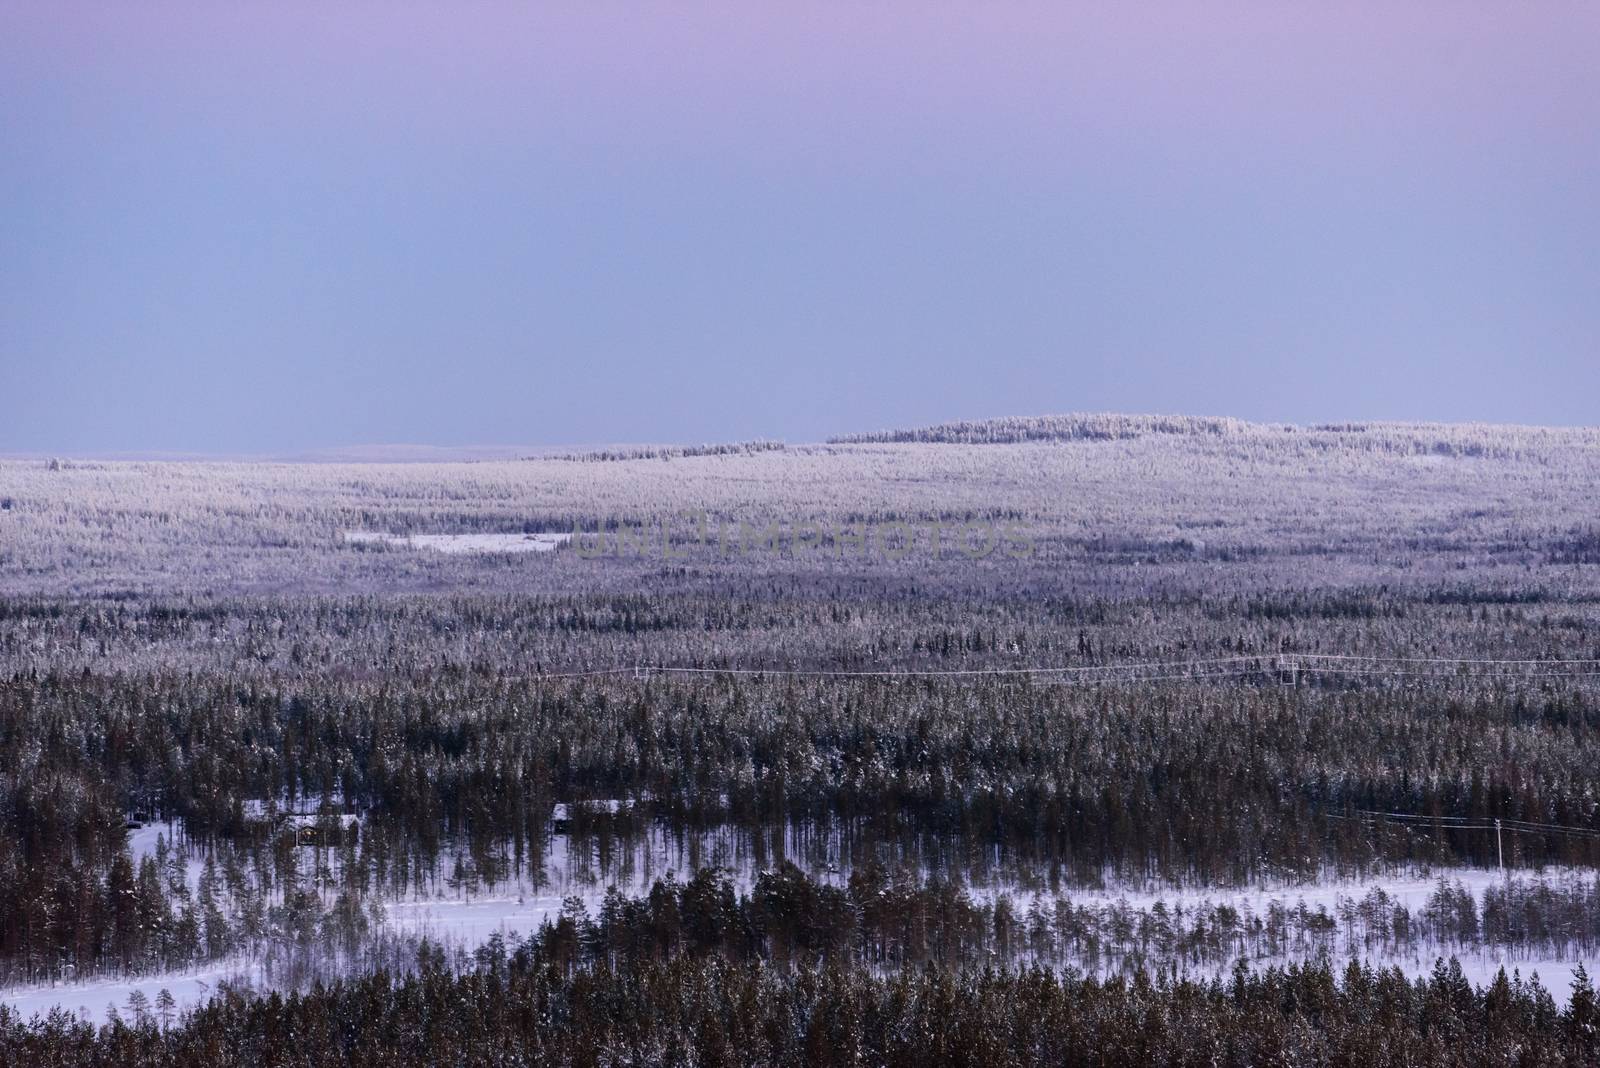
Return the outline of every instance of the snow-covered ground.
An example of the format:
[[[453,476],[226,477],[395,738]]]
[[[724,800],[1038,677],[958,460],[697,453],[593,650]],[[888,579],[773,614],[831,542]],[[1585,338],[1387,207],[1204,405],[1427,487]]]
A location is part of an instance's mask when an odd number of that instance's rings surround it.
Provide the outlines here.
[[[13,988],[0,993],[0,1003],[8,1004],[25,1019],[46,1014],[58,1008],[96,1023],[105,1023],[113,1007],[125,1015],[129,998],[137,989],[153,1009],[159,991],[165,989],[171,993],[179,1010],[202,1004],[214,994],[219,983],[252,979],[255,973],[248,962],[229,962],[212,963],[196,970],[170,972],[134,978],[114,977],[81,982]]]
[[[1259,912],[1276,900],[1292,907],[1302,901],[1312,910],[1323,905],[1331,911],[1340,900],[1360,899],[1375,889],[1381,889],[1397,903],[1416,912],[1443,881],[1459,885],[1481,900],[1484,890],[1504,883],[1506,875],[1494,869],[1453,867],[1409,870],[1366,878],[1329,878],[1311,882],[1272,882],[1246,887],[1208,887],[1070,890],[1060,892],[1077,904],[1125,902],[1135,908],[1147,908],[1160,901],[1169,905],[1226,904]],[[1592,879],[1596,874],[1586,869],[1549,867],[1516,869],[1514,876],[1521,880],[1540,878],[1555,881],[1577,878]]]
[[[130,855],[136,867],[146,856],[154,856],[157,852],[159,843],[164,839],[170,849],[183,849],[188,880],[192,890],[197,885],[204,866],[204,857],[187,849],[182,839],[182,824],[173,822],[149,822],[128,832],[127,844]]]
[[[343,536],[346,542],[360,544],[383,544],[409,548],[426,548],[449,554],[549,552],[571,539],[571,533],[483,533],[461,534],[398,534],[368,531],[346,531]]]
[[[508,940],[531,933],[558,914],[568,898],[578,898],[592,917],[612,885],[631,895],[643,892],[656,879],[675,873],[681,877],[701,864],[727,866],[740,890],[748,890],[758,871],[753,858],[730,837],[714,833],[696,842],[655,833],[625,850],[618,850],[603,867],[591,850],[571,851],[566,835],[552,836],[539,878],[515,880],[477,891],[445,886],[383,902],[385,933],[402,937],[426,937],[438,943],[472,950],[498,932]],[[1261,915],[1276,901],[1289,909],[1323,907],[1335,915],[1341,903],[1357,902],[1377,888],[1414,913],[1422,909],[1443,880],[1461,886],[1481,904],[1484,892],[1506,878],[1495,870],[1445,868],[1391,873],[1363,879],[1334,878],[1311,883],[1273,883],[1241,888],[1160,888],[1116,886],[1041,893],[992,884],[968,888],[974,898],[990,900],[1005,892],[1020,911],[1036,901],[1067,897],[1075,906],[1149,908],[1162,901],[1169,909],[1226,904]],[[272,985],[262,964],[242,957],[186,971],[127,978],[107,978],[0,990],[0,999],[28,1017],[58,1007],[103,1022],[114,1005],[125,1014],[129,996],[137,989],[153,1005],[158,991],[168,989],[180,1008],[199,1004],[214,994],[218,982],[246,983],[258,989]],[[1368,957],[1373,965],[1398,967],[1410,977],[1430,974],[1438,956],[1456,956],[1472,982],[1487,985],[1502,966],[1527,978],[1535,973],[1560,1005],[1566,1001],[1573,972],[1580,962],[1592,973],[1600,972],[1600,958],[1565,959],[1505,952],[1495,946]],[[153,823],[130,833],[130,849],[136,857],[155,854],[159,837],[182,846],[181,827]],[[1518,870],[1517,879],[1593,880],[1596,873],[1569,869]],[[1188,970],[1193,977],[1225,974],[1231,966],[1209,964]],[[811,865],[813,877],[840,884],[847,875]],[[197,883],[204,861],[190,854],[186,859],[191,886]],[[1256,968],[1287,961],[1268,959],[1250,961]],[[1340,952],[1332,960],[1342,966],[1351,956]]]

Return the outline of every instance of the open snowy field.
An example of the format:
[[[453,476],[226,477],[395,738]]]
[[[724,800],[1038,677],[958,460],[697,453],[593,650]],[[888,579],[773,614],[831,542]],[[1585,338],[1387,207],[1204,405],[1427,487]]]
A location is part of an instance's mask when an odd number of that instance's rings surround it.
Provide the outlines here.
[[[1370,942],[1352,925],[1375,901],[1384,903],[1384,924],[1399,910],[1416,917],[1469,900],[1486,919],[1490,894],[1515,888],[1563,887],[1600,898],[1600,877],[1590,870],[1561,867],[1505,873],[1492,868],[1444,867],[1310,881],[1269,881],[1251,886],[1224,888],[1102,885],[1045,892],[994,882],[963,888],[965,897],[990,908],[1003,899],[1016,915],[1047,914],[1060,902],[1105,919],[1104,930],[1129,932],[1128,942],[1151,941],[1150,924],[1232,908],[1243,924],[1275,914],[1322,917],[1333,933],[1318,944],[1275,954],[1231,954],[1218,959],[1147,958],[1181,975],[1225,979],[1239,958],[1254,968],[1321,959],[1340,967],[1353,959],[1415,977],[1431,975],[1439,958],[1456,958],[1469,980],[1486,985],[1500,970],[1539,980],[1558,1004],[1565,1004],[1575,969],[1600,970],[1600,950],[1554,953],[1517,945],[1477,945],[1426,939],[1400,953]],[[750,894],[760,873],[741,860],[731,835],[713,832],[694,844],[659,833],[609,853],[602,865],[592,843],[575,852],[567,835],[552,835],[538,880],[519,879],[470,890],[450,888],[442,875],[451,865],[443,860],[434,888],[380,901],[381,923],[374,940],[408,947],[423,939],[470,956],[496,936],[511,946],[576,907],[593,917],[613,889],[633,897],[648,892],[655,879],[684,878],[698,863],[729,866],[736,891]],[[204,1002],[224,983],[261,990],[285,988],[285,981],[261,955],[241,954],[200,966],[157,973],[0,988],[0,1000],[27,1017],[59,1009],[102,1023],[113,1010],[128,1013],[130,997],[153,1004],[161,990],[170,993],[178,1010]],[[157,856],[161,840],[180,854],[191,890],[198,887],[204,862],[197,849],[189,849],[180,825],[154,823],[130,833],[129,847],[137,859]],[[1094,974],[1117,974],[1121,959],[1110,954],[1091,960],[1070,957],[1054,962]],[[826,862],[808,872],[822,885],[848,886],[851,873]],[[340,974],[341,965],[330,957],[323,979]],[[802,842],[788,843],[798,857]],[[304,867],[314,871],[308,849]],[[1453,895],[1441,905],[1441,890]]]
[[[603,890],[570,888],[574,893],[491,891],[468,898],[397,901],[384,904],[393,932],[473,951],[497,934],[509,941],[532,932],[556,917],[574,896],[593,914],[604,899]],[[0,1001],[26,1017],[59,1009],[102,1023],[113,1008],[126,1014],[130,995],[136,991],[152,1005],[161,989],[171,993],[179,1009],[191,1007],[212,997],[220,982],[267,990],[273,986],[255,961],[242,958],[175,972],[0,990]],[[1592,974],[1600,970],[1600,953],[1555,957],[1493,949],[1475,950],[1441,946],[1429,951],[1400,955],[1358,954],[1340,950],[1326,957],[1339,966],[1358,958],[1376,967],[1397,968],[1412,979],[1432,974],[1439,957],[1456,958],[1472,982],[1486,986],[1501,969],[1528,979],[1536,975],[1558,1005],[1565,1005],[1573,975],[1580,964]],[[1441,879],[1471,888],[1489,885],[1500,876],[1475,870],[1454,870],[1369,881],[1233,892],[1225,898],[1236,907],[1262,914],[1275,903],[1288,908],[1322,905],[1336,915],[1341,904],[1353,904],[1378,889],[1414,907],[1423,906]],[[1077,904],[1107,906],[1163,903],[1169,907],[1218,900],[1218,895],[1127,895],[1102,891],[1072,895]],[[1182,968],[1182,974],[1226,978],[1232,963]],[[1249,958],[1247,963],[1257,968],[1313,957]]]
[[[571,534],[555,533],[527,534],[398,534],[366,531],[345,531],[343,537],[349,544],[378,545],[407,548],[429,549],[448,554],[550,552],[570,540]]]

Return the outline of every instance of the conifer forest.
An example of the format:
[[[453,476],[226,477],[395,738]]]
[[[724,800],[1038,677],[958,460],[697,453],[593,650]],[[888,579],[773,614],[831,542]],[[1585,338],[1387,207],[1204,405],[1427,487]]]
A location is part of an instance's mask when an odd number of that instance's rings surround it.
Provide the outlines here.
[[[854,435],[823,443],[624,447],[472,462],[265,462],[0,459],[0,1065],[1270,1065],[1579,1065],[1600,1063],[1600,619],[1600,431],[1461,424],[1270,425],[1209,418],[1082,415],[949,424]]]

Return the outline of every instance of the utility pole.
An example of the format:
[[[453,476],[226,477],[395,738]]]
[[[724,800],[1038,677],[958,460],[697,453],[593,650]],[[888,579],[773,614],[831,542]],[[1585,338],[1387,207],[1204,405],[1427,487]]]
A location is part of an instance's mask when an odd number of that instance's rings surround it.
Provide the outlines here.
[[[1502,836],[1501,838],[1501,819],[1497,817],[1494,821],[1496,832],[1498,862],[1500,871],[1503,875],[1504,870]]]

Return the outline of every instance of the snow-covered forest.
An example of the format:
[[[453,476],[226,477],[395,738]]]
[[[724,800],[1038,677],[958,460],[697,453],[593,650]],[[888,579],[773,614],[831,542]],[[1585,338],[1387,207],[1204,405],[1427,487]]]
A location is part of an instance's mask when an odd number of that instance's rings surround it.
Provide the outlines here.
[[[1261,426],[1221,419],[1067,416],[865,434],[827,444],[629,449],[481,463],[310,464],[0,460],[0,1063],[46,1063],[50,1049],[120,1064],[194,1062],[224,1047],[237,1062],[292,1033],[310,1058],[352,1053],[380,1017],[407,1034],[411,1054],[451,1060],[466,1020],[535,1061],[783,1059],[944,1063],[1096,1043],[1252,1063],[1296,1042],[1352,1064],[1378,1046],[1427,1064],[1484,1051],[1537,1064],[1600,1057],[1590,972],[1600,957],[1600,527],[1600,432],[1444,425]]]

